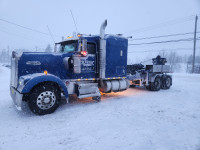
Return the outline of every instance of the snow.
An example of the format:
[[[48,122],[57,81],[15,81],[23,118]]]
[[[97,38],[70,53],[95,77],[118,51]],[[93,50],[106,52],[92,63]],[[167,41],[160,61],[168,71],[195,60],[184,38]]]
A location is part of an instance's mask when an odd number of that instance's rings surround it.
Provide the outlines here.
[[[115,150],[168,150],[195,150],[200,149],[200,97],[199,93],[200,81],[200,75],[182,74],[173,74],[173,86],[168,90],[162,90],[158,92],[151,92],[144,89],[136,88],[131,88],[123,92],[104,95],[101,102],[97,103],[89,98],[76,101],[72,99],[70,104],[63,103],[55,113],[43,116],[37,116],[31,113],[27,110],[21,112],[17,111],[9,94],[10,69],[0,66],[0,96],[0,150],[19,150],[23,149],[30,150],[40,149],[45,150],[57,149],[68,150]]]

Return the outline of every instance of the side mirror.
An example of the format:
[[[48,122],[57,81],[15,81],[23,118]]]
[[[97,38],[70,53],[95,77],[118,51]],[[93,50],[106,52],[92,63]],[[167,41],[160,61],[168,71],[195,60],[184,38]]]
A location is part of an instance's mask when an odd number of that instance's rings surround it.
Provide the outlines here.
[[[87,51],[87,40],[85,39],[83,40],[82,41],[82,49],[80,50],[84,51]]]
[[[79,54],[75,54],[72,56],[73,64],[73,72],[76,74],[80,74],[81,72],[81,59]]]
[[[83,40],[82,40],[80,52],[81,56],[82,56],[86,57],[88,53],[87,50],[87,40],[85,39]]]

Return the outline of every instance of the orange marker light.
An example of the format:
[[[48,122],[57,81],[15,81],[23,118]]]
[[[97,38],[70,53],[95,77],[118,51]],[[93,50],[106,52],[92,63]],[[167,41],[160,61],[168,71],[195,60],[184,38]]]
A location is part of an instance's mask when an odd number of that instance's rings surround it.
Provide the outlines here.
[[[67,39],[73,38],[71,37],[73,36],[69,37],[68,35]]]
[[[44,74],[47,75],[48,73],[48,71],[46,70],[44,70]]]

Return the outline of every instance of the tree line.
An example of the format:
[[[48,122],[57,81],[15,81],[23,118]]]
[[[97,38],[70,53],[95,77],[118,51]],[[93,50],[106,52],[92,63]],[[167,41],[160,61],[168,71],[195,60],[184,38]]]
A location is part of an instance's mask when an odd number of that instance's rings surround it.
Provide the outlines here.
[[[185,69],[185,71],[190,73],[191,72],[193,57],[192,55],[182,55],[184,56],[179,55],[175,52],[170,52],[170,53],[165,52],[161,52],[158,54],[162,57],[166,58],[167,62],[170,66],[170,68],[171,72],[175,72],[178,67],[179,69],[180,65],[181,64],[185,64],[186,71]],[[199,73],[200,73],[200,57],[198,56],[196,56],[195,59],[195,65],[196,71],[194,72]]]

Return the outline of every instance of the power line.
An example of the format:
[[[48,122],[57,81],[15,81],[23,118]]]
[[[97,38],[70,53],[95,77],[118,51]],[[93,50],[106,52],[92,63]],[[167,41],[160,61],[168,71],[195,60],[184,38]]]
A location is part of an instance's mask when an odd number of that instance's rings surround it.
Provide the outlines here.
[[[168,26],[176,24],[185,22],[193,20],[196,15],[192,15],[190,16],[189,16],[173,20],[172,20],[165,22],[149,26],[140,28],[132,31],[125,32],[122,34],[131,33],[138,33],[146,31],[152,30],[156,28],[156,29],[159,28],[166,26]]]
[[[55,43],[55,41],[51,32],[50,27],[49,29],[48,24],[47,26],[48,30],[51,37],[54,43]]]
[[[38,30],[33,29],[28,27],[23,26],[10,21],[5,20],[0,18],[0,21],[5,22],[9,24],[13,24],[12,25],[20,27],[31,31],[39,33],[45,35],[52,36],[50,34],[43,32],[42,32]],[[54,35],[54,36],[61,37],[61,36]]]
[[[193,20],[193,19],[195,16],[196,15],[193,15],[186,17],[173,20],[172,20],[165,22],[149,26],[134,30],[135,31],[130,31],[126,33],[131,33],[129,32],[134,33],[138,33],[154,29],[155,27],[156,29],[164,26],[166,26],[173,25],[179,23],[185,22]]]
[[[15,33],[2,30],[1,28],[0,31],[6,33],[7,34],[11,34],[9,35],[15,36],[19,38],[19,37],[25,39],[25,40],[29,40],[34,41],[38,43],[39,42],[43,42],[41,41],[45,42],[47,41],[41,40],[43,41],[39,40],[36,39],[32,38],[31,38],[27,36],[19,35]]]
[[[128,40],[131,41],[141,40],[150,39],[160,38],[169,37],[178,36],[187,35],[195,34],[192,32],[187,32],[189,33],[185,33],[171,34],[167,35],[155,36],[149,37],[139,38]],[[199,33],[200,33],[200,32],[196,32]]]
[[[132,51],[127,53],[142,53],[151,52],[155,52],[168,51],[180,51],[178,50],[183,51],[189,51],[190,50],[191,52],[192,48],[177,48],[175,49],[164,49],[154,50],[156,49],[152,50],[138,51]],[[198,48],[200,48],[199,46]]]
[[[131,46],[144,45],[157,44],[167,43],[176,42],[181,42],[192,41],[195,39],[193,38],[189,38],[187,39],[181,39],[175,40],[161,41],[152,42],[144,43],[130,44],[128,45]],[[197,38],[198,41],[200,38]]]

